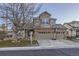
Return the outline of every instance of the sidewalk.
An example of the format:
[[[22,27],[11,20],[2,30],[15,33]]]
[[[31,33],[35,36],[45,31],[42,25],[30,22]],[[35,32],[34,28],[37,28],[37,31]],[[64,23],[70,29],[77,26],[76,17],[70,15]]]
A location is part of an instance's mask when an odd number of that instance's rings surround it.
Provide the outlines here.
[[[66,46],[68,45],[64,46],[42,46],[30,47],[10,47],[0,48],[0,51],[6,51],[19,50],[33,50],[46,49],[53,49],[66,48],[79,48],[79,46],[77,46],[73,45],[75,46],[71,45]]]

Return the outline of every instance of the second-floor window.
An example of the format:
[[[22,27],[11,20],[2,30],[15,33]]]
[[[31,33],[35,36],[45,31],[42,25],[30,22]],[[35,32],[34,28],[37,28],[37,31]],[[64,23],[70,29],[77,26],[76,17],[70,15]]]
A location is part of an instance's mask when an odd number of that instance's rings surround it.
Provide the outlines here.
[[[43,18],[45,19],[42,19],[42,24],[46,24],[45,25],[49,24],[49,20],[47,18]]]

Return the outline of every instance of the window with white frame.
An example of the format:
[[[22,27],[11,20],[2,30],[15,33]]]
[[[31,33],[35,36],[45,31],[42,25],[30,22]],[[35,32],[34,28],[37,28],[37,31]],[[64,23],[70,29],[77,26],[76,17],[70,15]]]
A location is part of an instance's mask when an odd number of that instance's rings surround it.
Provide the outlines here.
[[[42,24],[48,25],[49,23],[49,22],[48,18],[43,18],[42,20]]]

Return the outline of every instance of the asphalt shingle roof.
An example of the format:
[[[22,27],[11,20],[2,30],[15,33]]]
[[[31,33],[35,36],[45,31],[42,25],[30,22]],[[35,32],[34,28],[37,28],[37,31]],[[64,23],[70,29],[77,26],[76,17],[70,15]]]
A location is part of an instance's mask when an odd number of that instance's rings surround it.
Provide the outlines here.
[[[62,25],[60,24],[56,24],[51,27],[55,28],[66,28]]]

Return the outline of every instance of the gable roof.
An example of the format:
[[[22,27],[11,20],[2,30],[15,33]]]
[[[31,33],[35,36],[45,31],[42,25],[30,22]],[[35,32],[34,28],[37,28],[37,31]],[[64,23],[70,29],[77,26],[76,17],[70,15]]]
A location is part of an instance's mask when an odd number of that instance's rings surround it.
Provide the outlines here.
[[[54,18],[50,18],[50,20],[55,20],[56,21],[58,19]]]
[[[70,23],[70,24],[79,23],[79,21],[73,21],[71,22]]]
[[[73,28],[79,28],[79,27],[74,26],[70,25],[75,23],[73,22],[69,22],[71,23],[63,23],[68,25],[71,26]]]
[[[45,11],[43,12],[42,12],[39,16],[45,13],[49,15],[50,17],[51,15],[49,12]]]
[[[51,27],[56,28],[61,28],[66,29],[66,27],[60,24],[56,24]]]

